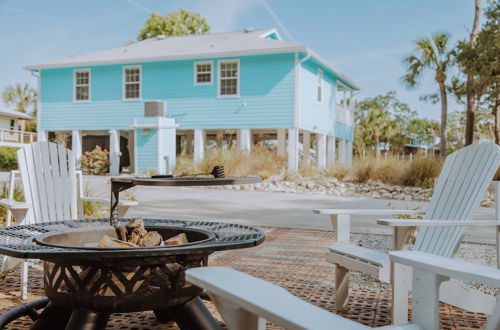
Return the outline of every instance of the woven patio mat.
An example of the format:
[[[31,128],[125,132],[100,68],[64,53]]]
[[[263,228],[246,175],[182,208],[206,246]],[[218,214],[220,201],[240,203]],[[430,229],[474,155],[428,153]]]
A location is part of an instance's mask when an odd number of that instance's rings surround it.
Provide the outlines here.
[[[211,257],[210,265],[230,267],[284,287],[293,294],[320,307],[333,312],[335,308],[334,279],[334,271],[332,265],[323,260],[329,244],[333,241],[333,233],[326,231],[289,229],[276,228],[266,230],[266,241],[260,246],[248,249],[230,251],[216,254]],[[351,275],[351,285],[349,307],[348,311],[340,314],[343,316],[372,327],[377,327],[390,324],[391,297],[388,285],[364,278],[357,272]],[[487,317],[482,314],[473,313],[441,303],[440,307],[441,329],[475,329],[484,327]],[[139,313],[113,314],[108,325],[107,329],[178,329],[174,323],[159,323],[151,311]],[[16,270],[4,280],[0,280],[0,313],[24,302],[19,299],[19,271]],[[29,291],[29,301],[43,297],[43,281],[40,265],[30,266]],[[21,318],[10,324],[8,329],[27,329],[32,322],[27,318]],[[210,302],[206,304],[219,320],[221,319]],[[268,329],[278,329],[273,325],[268,323]]]

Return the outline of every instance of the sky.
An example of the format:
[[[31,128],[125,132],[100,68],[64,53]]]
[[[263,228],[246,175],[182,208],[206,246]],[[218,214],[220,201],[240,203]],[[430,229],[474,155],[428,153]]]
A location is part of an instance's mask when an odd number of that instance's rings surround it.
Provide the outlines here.
[[[404,73],[403,58],[411,53],[414,41],[418,38],[431,36],[435,32],[447,32],[451,34],[453,43],[467,37],[473,20],[473,0],[259,0],[23,0],[0,0],[0,92],[11,83],[29,83],[36,87],[36,79],[22,67],[69,56],[120,47],[128,41],[136,39],[138,32],[152,11],[164,14],[182,8],[199,13],[206,18],[213,32],[240,31],[248,27],[259,28],[276,27],[284,40],[306,45],[350,77],[363,88],[355,97],[359,100],[395,90],[400,100],[407,103],[423,117],[439,119],[440,106],[420,102],[419,96],[435,92],[437,88],[430,73],[425,75],[420,86],[413,90],[408,90],[400,83],[400,78]],[[449,111],[462,110],[463,106],[456,103],[450,95]]]

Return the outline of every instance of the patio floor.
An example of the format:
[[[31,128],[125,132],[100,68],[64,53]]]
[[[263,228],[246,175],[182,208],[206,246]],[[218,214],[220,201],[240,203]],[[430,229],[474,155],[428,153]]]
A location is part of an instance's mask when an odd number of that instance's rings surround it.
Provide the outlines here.
[[[328,231],[269,228],[266,235],[266,241],[258,247],[242,250],[237,250],[216,254],[211,257],[210,265],[227,266],[282,286],[295,295],[327,310],[334,311],[335,296],[333,292],[334,274],[332,265],[323,260],[328,245],[333,241],[333,233]],[[390,324],[390,310],[391,304],[389,288],[386,284],[381,284],[357,274],[352,274],[351,297],[348,311],[340,315],[373,327],[377,327]],[[475,329],[484,327],[486,315],[473,313],[441,303],[441,329]],[[158,323],[151,311],[131,314],[113,314],[108,325],[108,329],[178,329],[173,323]],[[19,299],[19,275],[17,270],[0,282],[0,313],[24,302]],[[30,268],[29,291],[29,301],[43,297],[43,281],[39,264]],[[27,329],[31,322],[26,317],[11,323],[7,329]],[[276,329],[272,325],[268,323],[268,329]],[[215,309],[207,303],[212,311]]]

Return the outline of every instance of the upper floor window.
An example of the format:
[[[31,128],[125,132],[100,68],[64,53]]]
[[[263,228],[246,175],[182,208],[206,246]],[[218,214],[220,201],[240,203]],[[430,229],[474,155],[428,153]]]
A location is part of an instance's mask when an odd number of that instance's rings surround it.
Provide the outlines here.
[[[225,61],[219,61],[219,88],[218,97],[239,97],[239,60],[229,60]]]
[[[124,67],[123,71],[124,79],[124,100],[137,100],[141,99],[141,66],[127,66],[129,67]]]
[[[90,69],[80,69],[74,71],[74,101],[90,101]]]
[[[213,62],[211,61],[205,61],[201,62],[195,62],[195,71],[194,84],[197,85],[208,85],[212,84],[213,68]]]
[[[322,103],[323,95],[323,71],[320,69],[318,69],[318,75],[317,73],[318,78],[317,85],[317,102]]]

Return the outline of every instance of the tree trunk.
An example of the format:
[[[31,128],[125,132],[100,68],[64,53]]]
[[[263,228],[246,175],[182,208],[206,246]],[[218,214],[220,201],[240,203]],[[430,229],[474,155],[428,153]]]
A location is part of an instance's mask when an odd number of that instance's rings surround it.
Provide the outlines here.
[[[474,81],[473,75],[467,75],[466,90],[466,107],[467,105],[466,115],[465,146],[469,145],[473,143],[474,137],[475,110],[476,106],[475,100],[476,96],[473,89]],[[475,12],[473,26],[472,30],[470,34],[470,42],[471,48],[475,46],[476,41],[479,29],[480,22],[481,8],[481,0],[475,0]]]
[[[500,100],[497,97],[497,101],[495,105],[494,106],[493,113],[495,120],[494,130],[495,142],[496,144],[500,145],[500,113],[499,109],[500,105],[498,101]]]
[[[380,149],[380,138],[376,136],[375,139],[375,150],[376,158],[379,159],[380,159],[381,152]]]
[[[446,157],[446,149],[447,127],[447,97],[446,90],[444,82],[439,82],[440,95],[441,103],[441,125],[440,140],[441,138],[440,145],[440,149],[441,157]]]

